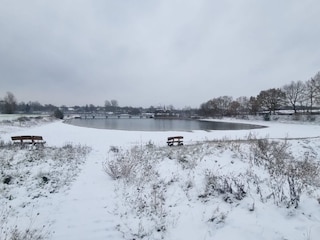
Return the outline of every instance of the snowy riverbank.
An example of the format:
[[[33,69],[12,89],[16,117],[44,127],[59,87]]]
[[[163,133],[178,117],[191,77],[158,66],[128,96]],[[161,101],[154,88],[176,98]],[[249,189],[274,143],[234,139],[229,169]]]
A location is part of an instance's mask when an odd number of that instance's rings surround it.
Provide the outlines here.
[[[262,150],[257,148],[256,139],[266,138],[271,147],[273,139],[278,142],[272,147],[284,146],[285,150],[283,157],[289,161],[294,159],[301,162],[306,159],[317,166],[320,158],[320,124],[294,124],[277,122],[249,121],[254,124],[266,125],[268,128],[249,130],[226,131],[164,132],[144,132],[105,130],[76,127],[59,121],[48,121],[44,124],[25,125],[10,123],[0,123],[1,142],[8,143],[12,135],[42,135],[47,143],[43,150],[8,147],[1,147],[1,161],[6,164],[19,163],[19,167],[9,173],[2,163],[0,200],[3,207],[2,212],[10,221],[1,224],[3,235],[5,228],[10,228],[10,224],[28,228],[41,229],[45,238],[54,239],[170,239],[297,239],[317,239],[320,233],[319,179],[315,177],[312,183],[302,182],[299,204],[296,209],[289,204],[291,195],[287,182],[286,173],[281,173],[276,180],[258,156]],[[125,159],[132,171],[114,180],[105,171],[110,164],[122,164],[121,159]],[[170,148],[166,146],[166,138],[173,135],[184,135],[185,146]],[[60,185],[53,192],[53,179],[59,178],[64,179],[65,186]],[[10,175],[12,179],[9,184],[3,181]],[[27,175],[25,182],[16,180]],[[87,149],[84,153],[78,154],[83,147]],[[39,156],[35,159],[30,160],[30,156]],[[229,187],[223,186],[224,181]]]

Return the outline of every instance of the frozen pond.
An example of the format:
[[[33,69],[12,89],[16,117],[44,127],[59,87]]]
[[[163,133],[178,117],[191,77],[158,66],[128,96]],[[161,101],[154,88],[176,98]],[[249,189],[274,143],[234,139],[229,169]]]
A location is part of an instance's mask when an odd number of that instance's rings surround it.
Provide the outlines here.
[[[191,120],[169,119],[130,118],[129,118],[99,118],[95,119],[72,119],[65,121],[68,123],[73,125],[92,128],[105,129],[121,130],[136,131],[185,131],[202,130],[206,131],[215,130],[239,130],[250,129],[263,128],[264,126],[255,125],[238,123],[220,122],[197,120]]]

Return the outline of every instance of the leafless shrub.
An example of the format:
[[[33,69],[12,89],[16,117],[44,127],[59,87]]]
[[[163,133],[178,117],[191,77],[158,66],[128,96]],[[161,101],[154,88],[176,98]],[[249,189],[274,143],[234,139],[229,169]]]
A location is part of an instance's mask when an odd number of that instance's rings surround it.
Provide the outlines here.
[[[308,120],[306,121],[314,122],[316,120],[316,116],[312,115],[307,115],[306,119]]]
[[[257,135],[255,133],[251,132],[248,132],[250,133],[246,136],[246,140],[249,141],[251,141],[252,142],[257,140]]]
[[[125,151],[114,147],[110,149],[112,153],[111,157],[104,163],[103,167],[105,172],[114,180],[119,179],[128,179],[138,173],[136,171],[143,171],[143,176],[147,176],[150,169],[150,165],[147,160],[147,150],[139,146],[135,146],[129,150]]]
[[[242,150],[241,152],[241,146],[242,146],[240,142],[238,141],[232,141],[234,142],[230,142],[229,147],[230,150],[236,153],[237,153],[241,154]]]
[[[285,168],[285,163],[293,158],[289,150],[290,145],[287,140],[281,142],[271,141],[267,139],[258,139],[253,146],[252,151],[254,155],[254,163],[259,166],[264,165],[271,175],[278,176],[282,174]]]
[[[6,143],[2,140],[0,138],[0,147],[6,147],[4,146],[8,143]]]
[[[43,233],[41,229],[31,229],[21,230],[16,226],[12,229],[11,229],[7,236],[3,239],[6,240],[42,240],[47,238],[47,236]]]
[[[118,153],[120,150],[118,147],[114,146],[110,146],[110,147],[109,151],[114,153]]]
[[[290,145],[287,140],[281,141],[270,141],[266,139],[261,139],[254,144],[252,149],[254,156],[254,163],[258,166],[262,166],[266,168],[270,175],[270,181],[269,185],[273,191],[268,197],[272,197],[277,205],[283,203],[288,207],[292,206],[296,208],[298,207],[303,189],[307,186],[311,186],[315,184],[315,179],[318,178],[320,170],[319,164],[306,153],[304,157],[303,161],[296,160],[289,151]]]
[[[154,148],[155,146],[155,144],[150,140],[146,143],[146,147],[149,148]]]
[[[1,206],[0,213],[0,240],[38,240],[47,239],[49,234],[45,229],[45,225],[41,228],[34,228],[32,222],[33,224],[34,219],[30,219],[30,223],[28,227],[26,228],[22,228],[17,225],[12,226],[8,224],[8,221],[13,210],[5,205],[6,206]]]
[[[0,147],[4,149],[12,149],[15,145],[11,142],[6,142],[0,139]]]
[[[128,179],[130,176],[134,171],[136,164],[136,163],[133,158],[129,155],[122,152],[117,152],[113,158],[105,162],[103,166],[104,170],[112,179],[116,180],[121,178]]]
[[[212,222],[218,225],[223,224],[224,224],[227,217],[227,214],[225,212],[221,212],[221,211],[218,206],[214,211],[212,216],[208,221],[208,222]]]
[[[160,216],[164,215],[164,209],[165,197],[164,195],[165,187],[164,185],[160,183],[161,184],[153,184],[152,187],[151,194],[152,198],[151,202],[151,206],[154,212],[155,213]]]
[[[232,177],[221,175],[223,176],[221,176],[214,174],[210,171],[206,171],[205,176],[205,190],[204,194],[198,196],[201,198],[208,198],[209,196],[216,195],[222,195],[224,200],[225,201],[231,203],[235,200],[241,200],[246,196],[246,192],[247,192],[245,184],[240,180],[240,177]]]
[[[243,181],[238,178],[234,178],[233,181],[233,185],[235,189],[234,191],[234,195],[237,200],[242,200],[246,195],[246,191],[247,193],[246,187]]]
[[[48,151],[48,150],[53,151],[53,159],[56,161],[66,160],[76,162],[82,161],[87,154],[91,151],[91,148],[87,146],[78,145],[74,145],[71,143],[66,143],[66,144],[59,148],[46,148],[34,149],[39,151],[34,151],[30,153],[30,158],[39,158],[43,157],[38,154],[44,155],[42,154],[46,155]]]
[[[178,159],[178,162],[182,165],[183,169],[194,169],[197,165],[197,159],[193,156],[191,156],[183,154],[179,156],[178,155],[177,161]]]
[[[293,115],[292,116],[292,120],[295,121],[301,121],[302,116],[299,114],[295,114]]]
[[[210,171],[206,171],[205,174],[205,192],[202,196],[201,194],[200,197],[206,198],[206,197],[211,195],[211,194],[215,192],[215,191],[218,187],[219,181],[218,176]]]
[[[165,206],[167,188],[176,181],[177,176],[172,176],[171,180],[166,180],[159,178],[160,174],[155,169],[156,164],[161,158],[166,156],[166,153],[148,145],[142,145],[136,146],[126,151],[122,150],[116,153],[111,153],[109,158],[106,162],[104,166],[105,171],[114,179],[121,180],[116,182],[117,192],[124,198],[122,203],[134,214],[135,218],[139,219],[139,224],[135,223],[130,225],[130,229],[126,231],[127,238],[136,239],[148,238],[152,235],[157,235],[156,239],[161,239],[167,228],[167,214]],[[118,229],[123,229],[124,225],[120,225]],[[126,210],[123,214],[123,216],[127,216]]]
[[[288,164],[286,170],[287,182],[288,182],[290,197],[290,201],[288,202],[288,206],[294,206],[296,209],[298,206],[300,201],[300,197],[303,189],[306,185],[313,185],[314,181],[314,179],[318,178],[320,170],[319,163],[312,161],[308,159],[303,159],[305,160],[300,162],[298,161],[294,161]]]

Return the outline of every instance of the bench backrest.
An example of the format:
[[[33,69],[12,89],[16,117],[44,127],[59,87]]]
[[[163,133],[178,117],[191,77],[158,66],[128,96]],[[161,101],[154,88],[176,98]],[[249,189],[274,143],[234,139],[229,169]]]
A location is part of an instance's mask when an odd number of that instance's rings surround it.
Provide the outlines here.
[[[183,139],[183,136],[175,136],[173,137],[168,137],[168,141],[176,139],[180,140]]]
[[[21,140],[21,137],[17,136],[13,136],[10,138],[14,141],[19,140]]]
[[[42,136],[12,136],[11,138],[13,141],[17,141],[30,140],[33,142],[34,140],[38,141],[42,141],[43,140]]]
[[[43,139],[43,137],[41,136],[32,136],[33,140],[35,140],[42,141]]]
[[[32,140],[32,136],[14,136],[10,138],[13,140]]]

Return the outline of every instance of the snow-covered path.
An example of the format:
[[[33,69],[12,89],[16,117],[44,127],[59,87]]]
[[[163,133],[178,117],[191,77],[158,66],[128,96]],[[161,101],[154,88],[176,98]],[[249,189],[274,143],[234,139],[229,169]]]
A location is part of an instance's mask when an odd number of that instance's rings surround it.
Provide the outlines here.
[[[54,217],[57,221],[54,227],[55,231],[53,235],[52,239],[63,240],[70,240],[75,239],[79,240],[92,239],[121,239],[120,233],[116,231],[116,217],[111,214],[112,210],[114,197],[113,196],[114,193],[111,181],[108,177],[102,170],[102,163],[103,157],[101,153],[94,152],[89,155],[86,163],[84,165],[82,171],[73,185],[69,193],[64,200],[60,209],[56,213]]]

